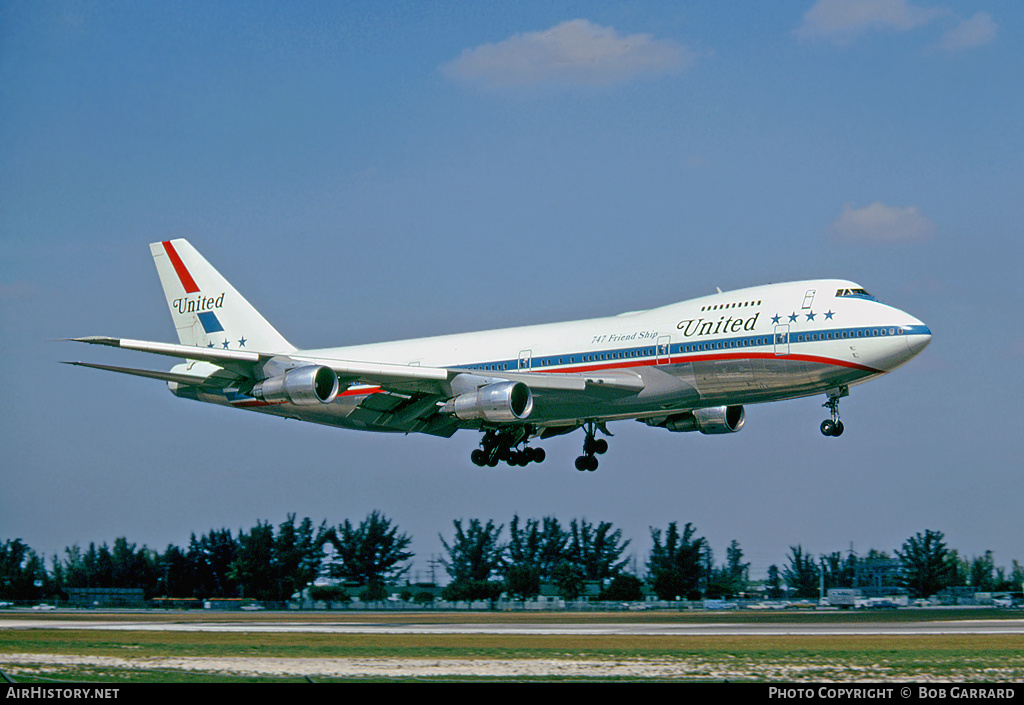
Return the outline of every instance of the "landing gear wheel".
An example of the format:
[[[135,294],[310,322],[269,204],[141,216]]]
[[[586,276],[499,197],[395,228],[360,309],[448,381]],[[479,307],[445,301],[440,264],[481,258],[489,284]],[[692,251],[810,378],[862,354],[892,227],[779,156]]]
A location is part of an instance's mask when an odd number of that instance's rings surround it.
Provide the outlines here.
[[[481,447],[471,452],[471,461],[478,466],[496,467],[499,463],[504,462],[511,466],[525,467],[532,462],[542,462],[546,456],[544,449],[526,446],[527,440],[534,432],[534,428],[527,426],[522,427],[505,427],[487,430],[481,440]]]
[[[841,398],[848,395],[848,387],[841,387],[839,388],[830,390],[827,394],[827,400],[823,406],[829,410],[831,414],[831,419],[822,422],[820,428],[822,434],[826,436],[836,437],[841,436],[844,430],[844,426],[839,417],[839,402]]]
[[[577,458],[575,464],[578,471],[588,471],[592,472],[596,470],[599,464],[595,455],[604,454],[608,449],[608,443],[604,438],[599,439],[595,437],[596,431],[599,429],[607,435],[611,435],[601,422],[589,421],[585,423],[586,434],[583,446],[583,454]]]

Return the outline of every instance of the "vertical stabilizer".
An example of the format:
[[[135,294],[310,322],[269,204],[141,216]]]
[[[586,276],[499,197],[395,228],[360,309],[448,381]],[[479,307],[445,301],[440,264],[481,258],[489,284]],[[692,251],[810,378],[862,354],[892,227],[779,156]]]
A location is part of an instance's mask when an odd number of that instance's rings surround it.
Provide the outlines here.
[[[271,353],[288,353],[295,350],[229,282],[196,251],[187,240],[177,239],[150,244],[151,250],[172,317],[181,345]]]

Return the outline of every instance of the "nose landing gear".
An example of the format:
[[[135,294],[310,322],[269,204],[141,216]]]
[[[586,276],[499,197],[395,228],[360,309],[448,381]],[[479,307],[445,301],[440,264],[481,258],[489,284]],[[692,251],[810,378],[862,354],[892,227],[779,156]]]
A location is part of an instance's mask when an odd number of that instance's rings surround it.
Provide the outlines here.
[[[828,400],[822,405],[829,410],[831,414],[831,419],[824,420],[819,427],[823,435],[835,437],[841,436],[844,430],[844,426],[839,416],[839,402],[842,397],[848,396],[849,392],[847,387],[845,386],[827,391]]]

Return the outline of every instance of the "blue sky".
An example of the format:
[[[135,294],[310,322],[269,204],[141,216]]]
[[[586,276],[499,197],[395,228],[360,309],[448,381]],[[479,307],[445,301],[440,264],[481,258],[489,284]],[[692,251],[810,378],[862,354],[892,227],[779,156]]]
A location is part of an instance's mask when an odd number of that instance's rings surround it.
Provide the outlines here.
[[[729,541],[738,540],[757,578],[798,543],[811,553],[897,549],[912,534],[934,528],[968,558],[993,549],[997,566],[1024,560],[1021,286],[1024,209],[1024,10],[1012,3],[806,0],[774,3],[551,2],[495,3],[0,2],[0,331],[3,457],[0,538],[19,537],[43,553],[120,536],[160,549],[212,528],[249,529],[259,518],[277,524],[290,512],[335,524],[380,509],[414,537],[419,578],[455,518],[581,517],[622,527],[641,568],[650,546],[649,528],[692,521],[722,561]],[[548,461],[525,469],[479,470],[468,461],[478,436],[462,431],[452,439],[377,436],[311,426],[177,400],[160,383],[57,365],[67,359],[159,367],[163,361],[53,341],[89,333],[173,342],[174,333],[146,244],[186,236],[292,343],[310,348],[605,315],[655,306],[724,289],[802,278],[846,277],[931,326],[934,342],[913,364],[855,390],[841,405],[847,432],[838,440],[819,434],[823,397],[750,407],[744,432],[728,437],[676,434],[621,421],[597,473],[575,472],[580,434],[547,441]]]

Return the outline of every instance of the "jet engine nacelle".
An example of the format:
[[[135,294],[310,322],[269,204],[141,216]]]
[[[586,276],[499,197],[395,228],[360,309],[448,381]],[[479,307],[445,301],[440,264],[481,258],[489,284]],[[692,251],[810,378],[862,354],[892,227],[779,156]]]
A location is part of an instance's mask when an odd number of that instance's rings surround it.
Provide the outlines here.
[[[288,402],[298,405],[312,405],[332,402],[337,396],[339,389],[339,381],[336,373],[330,367],[310,365],[286,370],[281,374],[271,377],[256,384],[253,389],[252,396],[262,401],[270,403]]]
[[[705,434],[721,434],[738,432],[742,428],[745,418],[745,412],[742,405],[699,409],[666,419],[662,426],[671,431],[678,432],[699,431]]]
[[[444,413],[452,413],[462,420],[480,419],[495,423],[519,421],[529,416],[533,406],[533,398],[529,387],[525,383],[508,381],[484,386],[475,391],[462,394],[448,401],[443,408]]]

